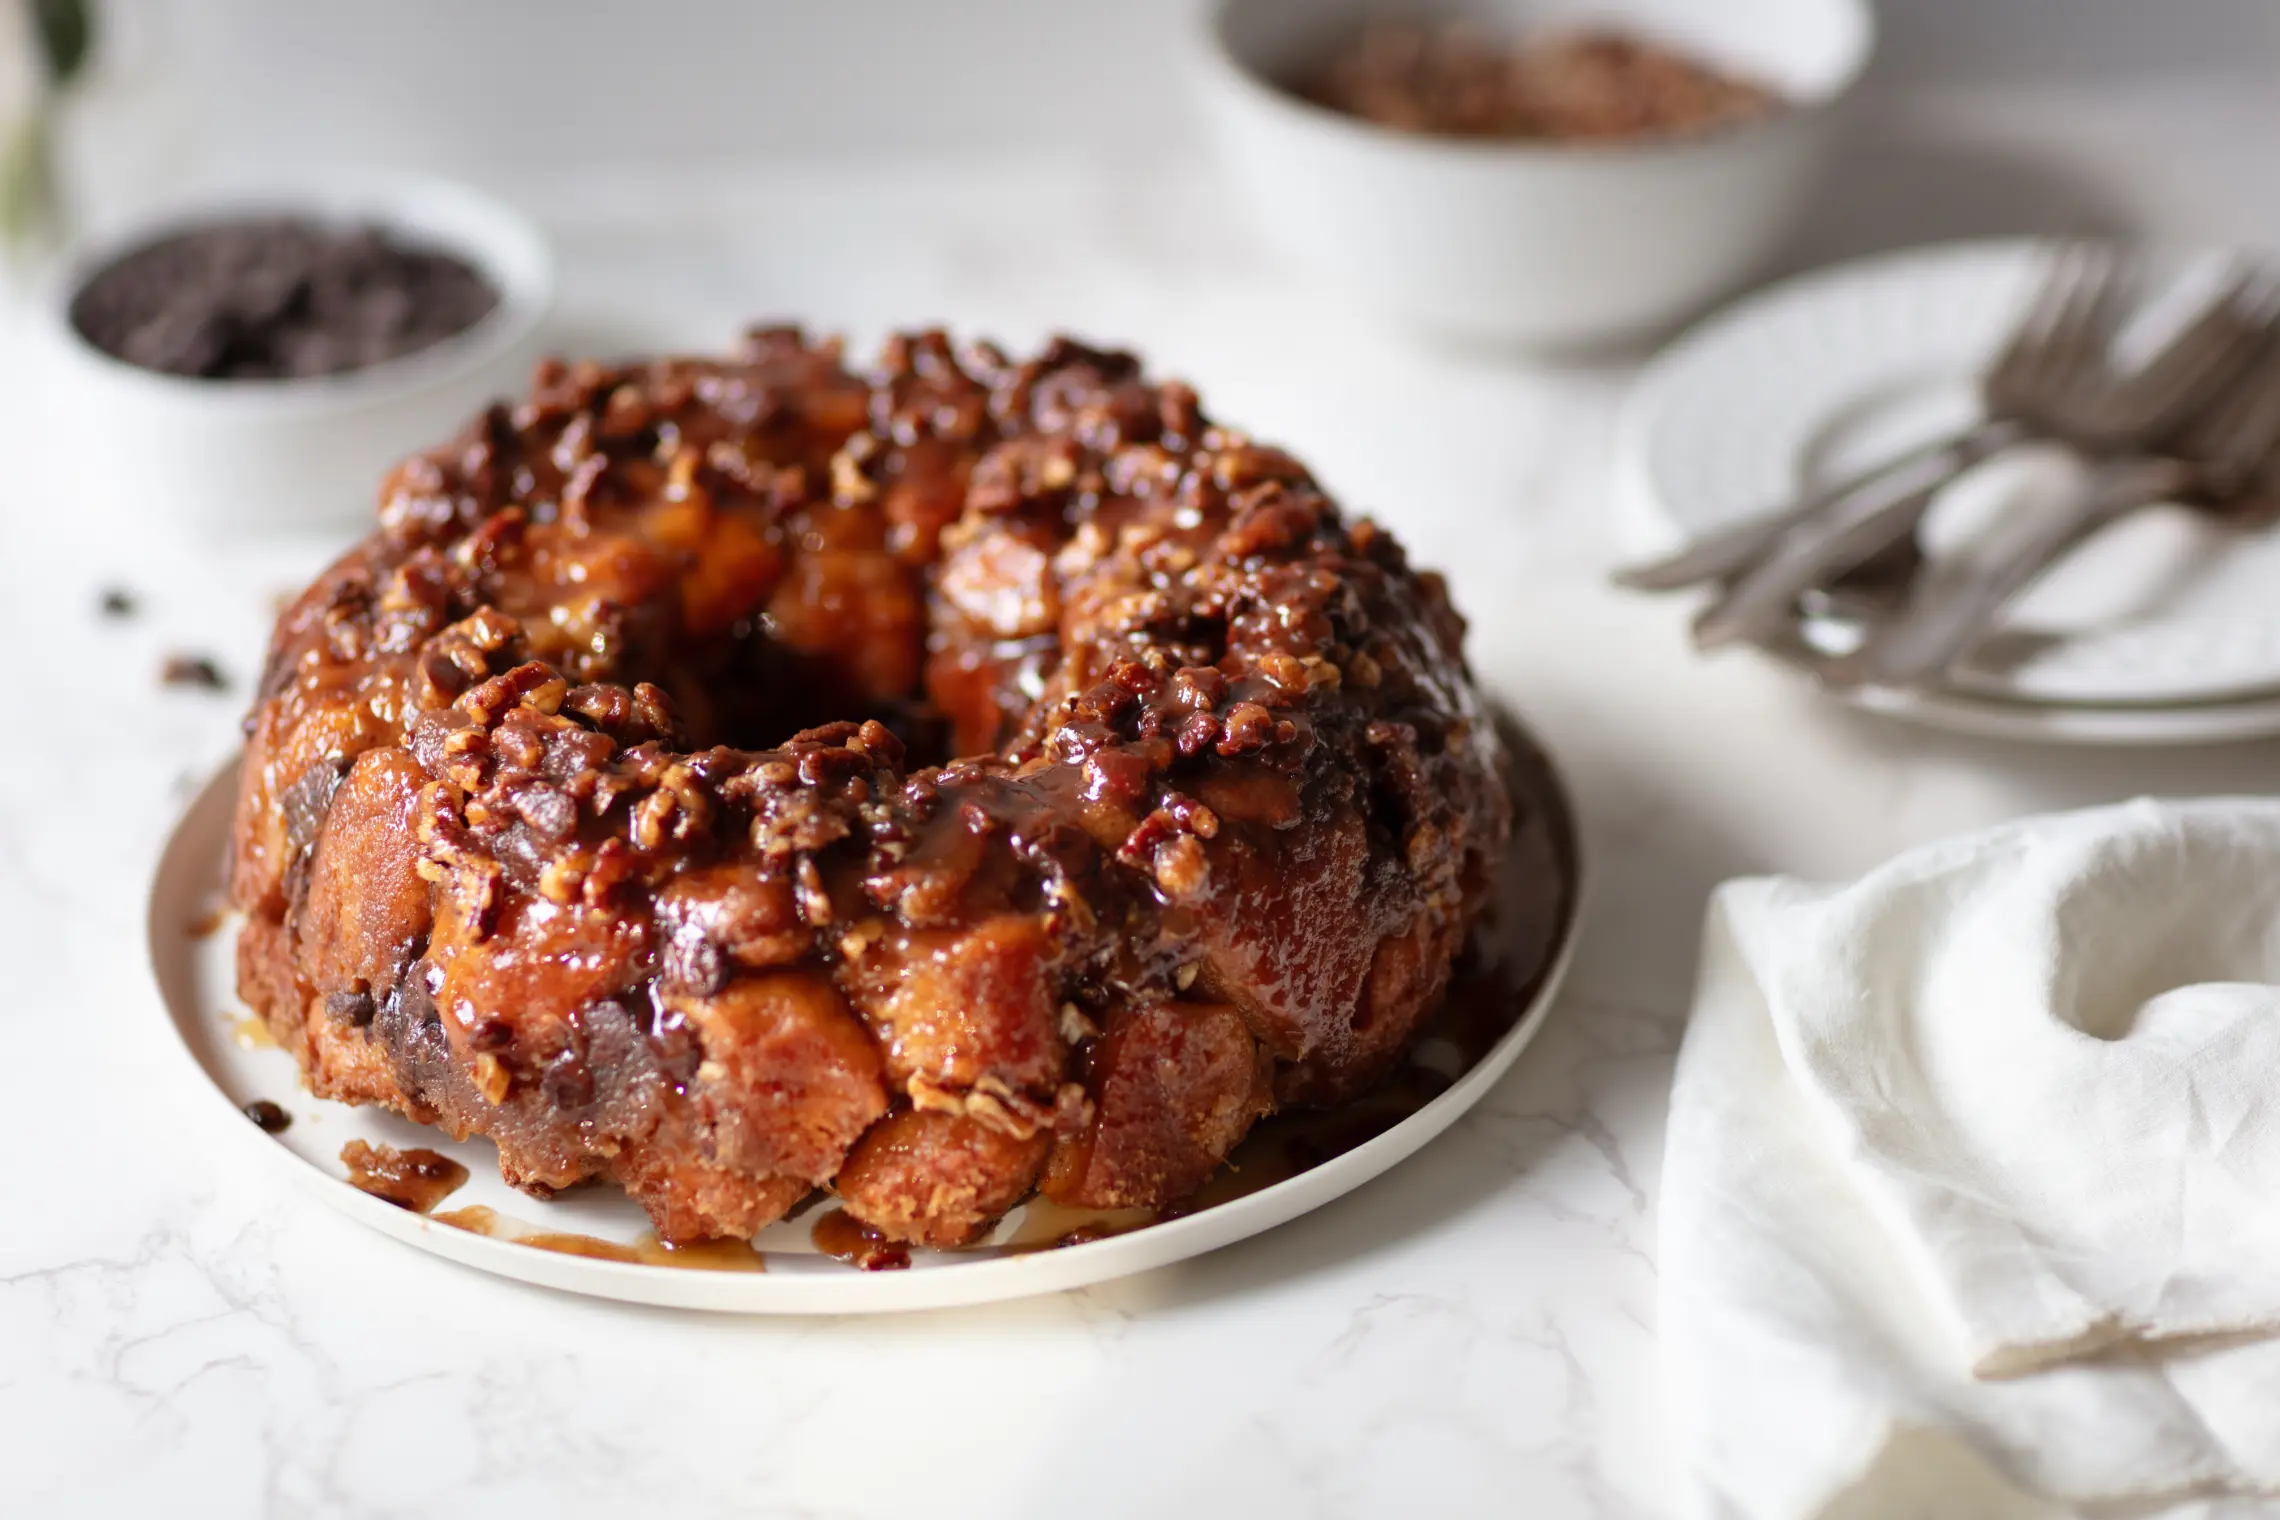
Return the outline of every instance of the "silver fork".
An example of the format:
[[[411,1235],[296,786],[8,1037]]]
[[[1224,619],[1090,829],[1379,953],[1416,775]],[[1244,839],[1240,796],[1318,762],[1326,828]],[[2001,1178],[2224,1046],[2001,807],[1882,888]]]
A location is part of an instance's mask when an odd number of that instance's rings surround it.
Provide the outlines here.
[[[1791,506],[1707,534],[1665,558],[1616,571],[1613,580],[1628,589],[1660,591],[1729,578],[1766,557],[1793,530],[1897,475],[1947,479],[2024,438],[2029,430],[2026,418],[2082,328],[2102,322],[2102,306],[2119,288],[2119,280],[2086,281],[2083,261],[2093,253],[2087,245],[2067,244],[2055,249],[2025,313],[1978,383],[1983,416],[1959,433],[1934,440],[1817,490]]]
[[[2095,265],[2065,299],[2033,361],[2011,375],[2010,415],[2031,435],[2053,438],[2095,459],[2163,435],[2233,376],[2254,352],[2280,296],[2245,273],[2234,275],[2221,296],[2175,334],[2156,356],[2125,376],[2113,377],[2104,357],[2111,321],[2110,265]],[[1769,558],[1747,571],[1695,621],[1696,643],[1703,648],[1771,636],[1789,619],[1800,596],[1912,536],[1943,488],[1960,472],[1917,480],[1895,497],[1862,497],[1792,531]]]
[[[2100,464],[2062,510],[2000,518],[1984,542],[1931,565],[1904,610],[1876,624],[1856,651],[1819,665],[1819,674],[1834,685],[1908,686],[1927,682],[1946,673],[1982,638],[2006,604],[2084,541],[2136,510],[2165,501],[2191,500],[2205,506],[2224,508],[2250,489],[2280,447],[2280,342],[2268,331],[2260,356],[2248,371],[2177,435],[2166,455],[2120,457]]]

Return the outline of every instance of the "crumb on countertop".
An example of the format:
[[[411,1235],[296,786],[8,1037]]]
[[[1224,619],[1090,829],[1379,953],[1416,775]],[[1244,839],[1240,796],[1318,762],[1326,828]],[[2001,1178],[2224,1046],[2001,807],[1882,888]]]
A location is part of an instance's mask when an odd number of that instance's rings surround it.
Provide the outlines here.
[[[162,684],[170,686],[189,686],[218,691],[228,689],[229,681],[217,663],[208,656],[176,652],[168,655],[161,668],[160,677]]]

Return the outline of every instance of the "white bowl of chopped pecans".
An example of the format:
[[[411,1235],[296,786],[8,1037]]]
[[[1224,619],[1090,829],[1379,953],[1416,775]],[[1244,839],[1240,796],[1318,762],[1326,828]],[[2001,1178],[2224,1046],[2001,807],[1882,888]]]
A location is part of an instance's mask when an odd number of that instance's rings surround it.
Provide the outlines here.
[[[193,539],[304,531],[332,533],[369,521],[384,472],[405,455],[445,442],[488,402],[523,389],[556,290],[553,257],[543,233],[519,211],[465,186],[425,179],[336,173],[301,181],[215,189],[143,213],[79,247],[30,315],[55,491],[119,529]]]
[[[1207,0],[1194,33],[1202,101],[1261,230],[1337,290],[1418,328],[1463,338],[1556,348],[1604,345],[1657,333],[1742,285],[1777,253],[1811,197],[1833,134],[1835,109],[1866,67],[1875,26],[1868,0],[1483,0],[1427,5],[1423,0]]]

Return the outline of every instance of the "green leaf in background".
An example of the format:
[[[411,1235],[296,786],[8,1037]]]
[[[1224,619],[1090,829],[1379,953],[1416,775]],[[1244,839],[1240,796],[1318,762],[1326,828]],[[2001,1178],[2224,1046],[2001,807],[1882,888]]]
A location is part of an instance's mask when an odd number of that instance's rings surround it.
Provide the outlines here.
[[[89,0],[30,0],[31,11],[50,83],[57,89],[67,86],[85,66],[94,42],[93,16]]]
[[[51,162],[44,115],[35,112],[11,129],[0,126],[0,250],[30,244],[38,237],[52,215],[54,200]]]
[[[31,33],[45,75],[19,121],[0,121],[0,252],[37,247],[55,238],[58,209],[52,118],[55,102],[86,69],[95,39],[92,0],[25,0]]]

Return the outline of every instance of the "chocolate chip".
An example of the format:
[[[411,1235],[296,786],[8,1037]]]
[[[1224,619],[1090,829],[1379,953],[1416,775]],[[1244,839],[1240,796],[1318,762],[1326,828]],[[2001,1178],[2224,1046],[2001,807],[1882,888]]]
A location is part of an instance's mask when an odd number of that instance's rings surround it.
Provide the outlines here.
[[[245,1104],[242,1110],[247,1118],[266,1133],[274,1135],[281,1133],[291,1125],[291,1116],[277,1104],[267,1099],[256,1099]]]
[[[327,995],[325,1002],[327,1014],[335,1020],[354,1028],[364,1028],[371,1023],[375,1015],[375,1001],[368,990],[360,987],[354,990],[335,992]]]
[[[328,814],[332,798],[348,768],[347,761],[320,760],[310,765],[282,793],[278,806],[285,828],[287,841],[297,860],[313,846]]]
[[[498,305],[497,291],[464,260],[371,226],[328,227],[300,218],[261,218],[216,223],[171,234],[128,252],[95,273],[76,294],[69,313],[75,330],[98,349],[146,369],[209,380],[301,378],[355,370],[418,351],[473,326]]]
[[[541,1093],[547,1103],[557,1108],[567,1109],[582,1108],[594,1101],[595,1086],[592,1074],[586,1063],[573,1052],[565,1051],[547,1067],[541,1079]]]

